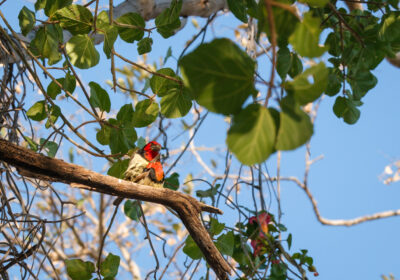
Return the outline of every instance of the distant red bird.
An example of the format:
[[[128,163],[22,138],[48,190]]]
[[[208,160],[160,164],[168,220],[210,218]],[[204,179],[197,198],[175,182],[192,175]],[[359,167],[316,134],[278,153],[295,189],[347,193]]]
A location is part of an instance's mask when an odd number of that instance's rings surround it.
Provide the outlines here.
[[[161,150],[161,145],[155,141],[150,141],[152,142],[147,143],[144,147],[133,154],[130,161],[127,169],[124,174],[125,180],[131,181],[139,184],[146,185],[159,188],[162,188],[164,183],[164,174],[163,170],[162,165],[159,159],[160,157],[159,151]],[[118,205],[122,202],[123,198],[119,197],[114,201],[113,205]]]
[[[150,162],[159,162],[159,156],[160,158],[159,152],[161,149],[161,145],[155,141],[150,141],[152,142],[147,143],[144,147],[132,155],[129,165],[124,175],[126,180],[136,182],[136,178],[142,174],[143,174],[146,168],[151,168],[151,166],[148,166]],[[160,165],[162,170],[161,162]]]

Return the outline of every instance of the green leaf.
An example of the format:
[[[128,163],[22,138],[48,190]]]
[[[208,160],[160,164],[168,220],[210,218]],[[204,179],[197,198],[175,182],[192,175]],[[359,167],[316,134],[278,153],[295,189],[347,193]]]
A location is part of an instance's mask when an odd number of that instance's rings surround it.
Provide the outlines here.
[[[183,248],[183,251],[186,255],[195,260],[197,259],[201,259],[203,256],[203,255],[200,249],[194,241],[190,235],[186,238],[185,245]]]
[[[299,25],[299,20],[292,11],[289,10],[292,3],[291,1],[283,0],[277,1],[289,8],[283,8],[275,6],[272,7],[273,16],[275,28],[275,33],[277,37],[277,43],[279,47],[283,47],[287,46],[289,37],[295,31],[295,27]],[[257,10],[258,23],[259,35],[262,31],[266,32],[270,40],[272,40],[271,36],[270,23],[269,17],[267,11],[265,7],[264,1],[260,1]]]
[[[127,153],[128,150],[135,147],[134,143],[135,143],[137,139],[137,135],[135,129],[131,126],[126,126],[115,119],[109,119],[108,121],[112,126],[110,133],[109,142],[110,149],[112,154],[122,153],[123,154]]]
[[[72,94],[74,91],[76,87],[76,80],[75,76],[68,73],[67,73],[65,77],[66,78],[62,78],[56,79],[63,87],[67,91]],[[56,99],[56,96],[61,93],[61,88],[53,81],[52,81],[47,88],[47,93],[52,99]]]
[[[47,130],[50,126],[51,128],[51,123],[54,124],[55,124],[58,118],[61,114],[61,110],[59,106],[55,105],[51,107],[50,112],[50,117],[47,121],[45,125],[45,127]]]
[[[283,82],[286,78],[286,76],[289,71],[291,64],[291,55],[289,49],[286,47],[282,48],[280,48],[277,54],[277,71]]]
[[[172,0],[171,3],[170,7],[165,9],[163,12],[156,17],[155,22],[157,29],[158,33],[162,35],[165,38],[167,38],[173,35],[174,35],[174,30],[180,27],[181,23],[179,17],[182,5],[182,0]]]
[[[37,11],[42,9],[45,8],[46,4],[46,1],[48,0],[37,0],[35,4],[35,10]]]
[[[322,8],[330,1],[328,0],[302,0],[298,2],[309,4],[308,5],[311,7]]]
[[[136,201],[137,200],[131,201],[133,200],[127,200],[124,205],[124,212],[126,216],[135,221],[139,221],[140,216],[141,218],[140,202]]]
[[[134,112],[132,104],[130,103],[131,104],[126,104],[121,107],[117,115],[117,119],[120,123],[124,124],[124,126],[128,127],[133,125],[133,122]]]
[[[101,129],[101,130],[98,131],[96,135],[96,138],[99,143],[103,145],[107,145],[109,144],[111,132],[111,128],[107,125],[103,125]]]
[[[246,9],[247,9],[245,0],[227,0],[229,9],[235,16],[238,19],[244,23],[247,23],[248,20],[247,15]]]
[[[149,125],[155,121],[158,115],[159,109],[159,108],[158,104],[154,101],[149,99],[145,99],[145,100],[138,102],[135,107],[135,111],[133,117],[133,126],[136,127],[145,127]]]
[[[210,43],[202,44],[195,50],[181,59],[180,65],[184,78],[185,83],[192,93],[197,102],[212,112],[221,113],[226,115],[238,113],[248,96],[256,92],[254,84],[255,63],[250,57],[231,41],[227,39],[215,39]]]
[[[180,185],[179,180],[179,174],[175,172],[174,173],[169,176],[170,177],[165,178],[164,187],[164,188],[168,188],[173,190],[177,190],[178,189]]]
[[[54,158],[58,150],[58,144],[52,141],[47,141],[46,143],[46,139],[42,138],[41,138],[39,143],[46,152],[48,156]],[[44,147],[43,145],[44,143]]]
[[[43,58],[47,58],[49,59],[48,63],[51,65],[56,63],[61,59],[61,55],[59,51],[59,43],[61,43],[63,38],[62,29],[57,25],[53,24],[49,24],[39,28],[38,32],[36,33],[35,38],[31,41],[30,48],[33,54],[37,56],[41,56]]]
[[[220,223],[217,219],[211,218],[210,219],[210,228],[209,230],[212,235],[216,235],[220,234],[225,227],[225,223]]]
[[[216,185],[208,189],[203,191],[204,190],[197,190],[195,195],[201,198],[209,197],[213,199],[213,197],[217,194],[218,190],[218,189],[221,185],[220,184],[216,184]]]
[[[138,42],[138,46],[137,47],[139,55],[141,55],[150,52],[152,49],[153,39],[151,38],[143,38]]]
[[[360,111],[356,106],[351,100],[344,97],[338,96],[335,101],[335,103],[333,107],[333,110],[335,114],[338,118],[343,118],[344,121],[349,124],[355,124],[358,120],[360,116]]]
[[[89,101],[93,107],[98,107],[101,111],[105,111],[108,113],[110,112],[111,104],[111,102],[108,94],[101,86],[94,82],[90,82],[89,84],[90,88],[90,97]]]
[[[309,116],[305,112],[301,110],[300,106],[288,98],[284,98],[281,102],[280,122],[279,129],[277,136],[276,147],[277,150],[293,150],[303,145],[309,140],[313,133],[313,124],[312,124]]]
[[[65,263],[68,276],[73,280],[90,280],[92,277],[92,273],[96,272],[95,271],[95,267],[93,263],[89,261],[85,262],[79,259],[71,259],[69,260],[65,260]]]
[[[40,121],[44,120],[47,116],[45,109],[45,101],[38,101],[26,112],[28,113],[26,113],[29,118],[36,121]]]
[[[60,21],[61,28],[68,30],[71,34],[75,35],[82,34],[87,34],[91,31],[93,23],[93,16],[89,9],[83,6],[79,5],[72,4],[57,11],[54,15],[54,19]]]
[[[292,234],[289,234],[287,239],[288,247],[289,251],[291,249],[292,241]]]
[[[172,49],[173,48],[169,47],[166,54],[164,58],[163,65],[165,65],[167,61],[171,56],[172,58]]]
[[[66,44],[66,51],[73,65],[81,69],[87,69],[92,67],[98,64],[99,60],[99,54],[95,48],[92,40],[89,36],[85,34],[86,35],[76,35],[71,38]]]
[[[161,97],[163,96],[171,89],[179,87],[180,85],[179,83],[173,80],[168,78],[168,77],[172,78],[176,80],[180,80],[180,79],[171,68],[164,68],[157,70],[156,74],[157,73],[167,77],[163,77],[158,75],[153,75],[151,79],[150,80],[150,86],[153,92],[153,93],[157,94],[157,96]]]
[[[189,111],[192,106],[192,101],[187,89],[185,88],[174,88],[169,90],[167,94],[162,97],[160,102],[161,108],[161,112],[165,117],[170,118],[177,118],[185,116]]]
[[[108,277],[113,278],[118,274],[118,270],[120,263],[120,257],[111,253],[109,253],[109,254],[103,262],[101,263],[100,268],[100,274],[105,277]]]
[[[144,35],[145,22],[141,15],[137,13],[127,13],[118,18],[116,22],[124,26],[117,26],[119,35],[120,35],[121,39],[129,43],[142,39]]]
[[[146,145],[146,141],[143,137],[139,137],[139,139],[137,141],[136,146],[140,149],[141,149]]]
[[[312,102],[319,98],[325,90],[327,86],[328,78],[328,70],[322,61],[318,64],[313,66],[302,73],[298,75],[290,82],[285,83],[284,88],[290,93],[292,93],[297,102],[302,105]],[[310,83],[308,79],[312,78],[314,83]]]
[[[251,165],[265,161],[274,150],[276,127],[273,119],[269,111],[264,107],[258,104],[252,104],[243,109],[239,114],[234,116],[232,125],[228,132],[227,140],[226,140],[229,150],[234,153],[241,163],[248,165]]]
[[[58,10],[62,8],[71,4],[72,4],[73,1],[71,0],[48,0],[44,1],[46,2],[44,9],[45,13],[46,16],[50,17]]]
[[[106,174],[117,178],[123,179],[125,171],[127,170],[129,163],[129,159],[124,159],[126,160],[119,160],[112,165]]]
[[[303,65],[301,61],[296,53],[291,53],[291,66],[288,73],[291,78],[293,78],[299,74],[303,71]]]
[[[360,100],[369,90],[375,87],[377,83],[377,79],[376,78],[370,71],[366,70],[361,70],[363,71],[359,71],[347,79],[352,88],[354,97],[356,100]]]
[[[24,136],[25,141],[28,143],[30,149],[36,152],[38,151],[38,145],[35,141],[34,143],[34,140],[26,136]]]
[[[334,68],[328,68],[329,71],[327,89],[326,87],[325,94],[326,94],[330,96],[333,96],[337,94],[340,90],[341,89],[343,80],[341,72],[338,69]]]
[[[100,34],[101,32],[104,36],[103,51],[106,55],[108,59],[111,57],[111,51],[118,36],[118,30],[116,27],[109,24],[109,16],[107,12],[103,11],[98,14],[98,16],[96,22],[96,27],[98,30]]]
[[[223,234],[220,236],[218,238],[216,242],[216,246],[222,254],[230,256],[232,256],[234,251],[234,235],[232,231],[230,231],[225,234]]]
[[[289,41],[293,46],[294,49],[302,56],[313,58],[314,57],[319,57],[328,49],[325,45],[324,47],[319,46],[319,38],[321,31],[319,18],[313,17],[311,12],[309,12],[304,14],[303,20],[297,27],[294,33],[290,36]]]
[[[36,22],[35,14],[25,6],[21,9],[21,10],[18,16],[19,21],[19,25],[21,29],[22,34],[25,36],[29,33],[35,24]]]

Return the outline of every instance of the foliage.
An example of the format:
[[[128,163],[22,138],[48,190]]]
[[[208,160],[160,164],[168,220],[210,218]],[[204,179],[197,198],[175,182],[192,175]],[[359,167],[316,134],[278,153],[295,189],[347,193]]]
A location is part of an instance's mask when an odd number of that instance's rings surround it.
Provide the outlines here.
[[[309,142],[314,132],[314,117],[307,108],[312,104],[318,104],[323,96],[335,98],[332,113],[347,124],[355,124],[360,118],[365,97],[378,83],[372,72],[386,57],[393,57],[400,49],[400,19],[397,0],[369,3],[367,9],[348,11],[336,2],[327,0],[277,1],[228,0],[229,11],[247,27],[257,28],[258,33],[253,35],[253,45],[262,45],[266,38],[271,61],[269,75],[264,72],[265,64],[256,58],[258,49],[249,43],[246,48],[228,38],[217,38],[194,44],[212,20],[191,39],[179,57],[174,56],[171,48],[165,48],[166,54],[158,65],[147,63],[147,56],[159,44],[155,31],[164,38],[174,38],[183,21],[180,17],[183,0],[174,0],[155,17],[152,27],[139,12],[127,12],[115,19],[108,11],[98,11],[97,0],[95,9],[69,0],[37,0],[32,10],[24,6],[17,15],[21,33],[31,39],[29,46],[23,50],[35,66],[33,71],[26,61],[23,71],[28,71],[41,93],[40,97],[18,105],[29,123],[37,124],[41,134],[48,134],[47,138],[24,132],[19,135],[30,149],[56,158],[62,140],[66,139],[82,153],[107,160],[107,174],[122,179],[129,164],[129,156],[144,146],[143,130],[159,129],[157,136],[166,143],[170,135],[165,132],[165,122],[181,124],[184,131],[190,133],[190,141],[182,149],[182,154],[189,148],[196,157],[196,151],[190,144],[208,112],[225,118],[227,124],[226,135],[227,156],[225,171],[229,173],[231,153],[236,157],[241,170],[247,166],[251,174],[251,189],[262,192],[262,180],[268,181],[262,171],[263,165],[270,156],[280,151],[293,151]],[[211,215],[204,220],[215,245],[224,256],[235,261],[237,270],[247,279],[290,279],[293,268],[305,279],[306,271],[318,275],[313,260],[305,249],[292,253],[292,236],[278,218],[265,210],[265,201],[261,201],[263,211],[255,211],[251,205],[234,205],[228,193],[225,198],[246,220],[228,224]],[[167,175],[163,187],[196,195],[200,199],[217,207],[230,176],[220,177],[205,167],[207,172],[215,177],[212,183],[204,179],[194,179],[191,173],[183,180],[183,174],[175,172]],[[120,265],[120,257],[111,253],[103,260],[96,263],[76,258],[65,259],[65,271],[71,279],[115,279]],[[102,59],[110,64],[110,88],[103,87],[104,75],[85,86],[82,80],[86,70],[98,65]],[[124,203],[123,211],[129,222],[146,224],[140,202],[129,200]],[[201,260],[205,257],[190,235],[185,240],[182,251],[192,260]],[[71,103],[88,115],[79,125],[73,126],[67,115]],[[141,56],[142,61],[136,62],[119,54],[118,49],[120,43],[127,44]],[[86,137],[78,130],[88,124],[95,124],[95,137]],[[197,180],[209,185],[207,189],[193,191],[193,183]],[[177,234],[180,226],[174,225],[172,230],[160,226],[162,234]],[[118,57],[130,65],[119,69],[114,63]],[[103,56],[96,47],[98,40],[97,36],[101,37]],[[253,175],[257,170],[259,175],[258,186]],[[122,94],[125,98],[124,105],[117,101]],[[162,160],[168,160],[168,147],[164,147],[167,154]],[[37,65],[45,74],[37,74]],[[232,184],[233,188],[240,184],[238,179]],[[166,67],[167,60],[174,66]],[[217,163],[212,162],[212,166],[217,170]],[[45,77],[50,81],[44,86]]]

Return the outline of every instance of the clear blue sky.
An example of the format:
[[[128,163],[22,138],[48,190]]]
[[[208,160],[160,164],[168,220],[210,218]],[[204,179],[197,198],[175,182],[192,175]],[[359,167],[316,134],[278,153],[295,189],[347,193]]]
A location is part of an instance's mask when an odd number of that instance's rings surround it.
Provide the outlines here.
[[[400,153],[399,141],[400,133],[398,126],[400,114],[400,86],[398,82],[400,70],[384,62],[373,72],[378,79],[378,84],[364,99],[364,104],[361,108],[361,117],[357,124],[351,126],[336,118],[332,110],[334,99],[327,97],[322,102],[316,122],[314,135],[311,142],[312,158],[323,154],[325,158],[312,166],[309,178],[309,186],[318,203],[321,213],[325,218],[336,219],[347,219],[382,211],[400,208],[400,182],[387,186],[379,181],[378,176],[392,160],[399,159]],[[400,217],[369,222],[348,228],[342,227],[323,226],[316,219],[309,200],[301,189],[292,183],[282,183],[282,204],[284,215],[282,221],[293,235],[293,248],[298,249],[308,249],[320,274],[319,279],[327,280],[348,279],[380,279],[380,275],[392,273],[400,279],[400,261],[398,257],[400,250],[398,235],[400,228]],[[221,116],[212,115],[207,120],[196,139],[196,145],[209,145],[223,148],[225,139],[225,125]],[[153,33],[154,45],[149,59],[156,61],[166,53],[168,47],[172,46],[176,56],[183,45],[194,33],[189,20],[188,25],[178,35],[165,40]],[[282,176],[302,176],[304,171],[304,155],[305,151],[304,147],[292,152],[283,152],[282,157]],[[211,35],[233,37],[233,28],[241,24],[231,16],[222,16],[207,37],[211,39]],[[104,81],[111,78],[109,71],[109,61],[104,62],[102,57],[103,63],[90,70],[86,70],[83,79],[87,83],[93,79],[104,86]],[[2,12],[18,31],[17,13],[24,4],[33,9],[32,1],[9,1],[1,7]],[[187,164],[182,173],[192,172],[196,174],[200,170],[197,165],[190,162],[194,158],[188,157],[184,159]],[[133,47],[117,40],[118,51],[127,54],[132,53]],[[267,162],[271,175],[275,174],[275,155]],[[216,157],[212,154],[203,153],[205,160],[215,158],[222,161],[222,156]],[[171,143],[177,146],[187,139],[183,136]],[[228,213],[222,220],[233,222]],[[266,68],[270,66],[259,65]],[[181,130],[177,129],[176,134]]]

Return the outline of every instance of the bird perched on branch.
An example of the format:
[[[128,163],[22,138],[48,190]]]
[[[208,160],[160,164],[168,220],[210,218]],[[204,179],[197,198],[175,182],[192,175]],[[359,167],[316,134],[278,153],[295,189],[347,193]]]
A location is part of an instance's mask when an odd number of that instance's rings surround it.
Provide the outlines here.
[[[130,181],[140,184],[160,188],[162,188],[164,183],[164,174],[161,162],[160,161],[160,156],[159,152],[161,149],[161,145],[155,141],[150,141],[152,142],[147,143],[144,147],[136,152],[132,155],[127,169],[124,174],[124,179]],[[122,202],[123,198],[119,197],[112,203],[117,206]]]

